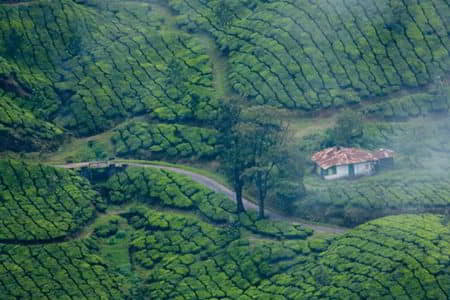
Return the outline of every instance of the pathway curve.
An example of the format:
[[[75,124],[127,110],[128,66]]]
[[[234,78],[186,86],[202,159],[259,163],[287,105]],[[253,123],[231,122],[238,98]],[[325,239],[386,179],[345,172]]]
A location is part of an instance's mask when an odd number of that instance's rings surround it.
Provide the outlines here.
[[[110,165],[115,165],[119,166],[125,164],[128,166],[135,167],[159,169],[171,171],[180,174],[190,177],[192,180],[205,186],[216,192],[222,193],[224,194],[234,201],[236,201],[235,194],[232,190],[212,179],[206,176],[190,171],[174,167],[154,164],[149,164],[129,162],[125,160],[120,160],[120,162],[89,162],[71,163],[60,165],[55,165],[53,166],[68,169],[75,169],[85,167],[91,168],[104,167]],[[313,224],[300,219],[284,216],[272,210],[265,208],[265,214],[271,219],[276,220],[287,221],[293,224],[299,224],[310,228],[319,233],[344,233],[350,229],[339,227]],[[243,199],[244,207],[251,210],[258,210],[258,206],[252,202],[246,199]]]

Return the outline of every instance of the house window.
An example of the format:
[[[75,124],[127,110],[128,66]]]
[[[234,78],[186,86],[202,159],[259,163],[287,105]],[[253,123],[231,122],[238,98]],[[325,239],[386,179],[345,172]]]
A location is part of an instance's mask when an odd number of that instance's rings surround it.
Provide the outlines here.
[[[338,167],[334,166],[330,168],[330,175],[336,175],[337,173],[337,168]]]

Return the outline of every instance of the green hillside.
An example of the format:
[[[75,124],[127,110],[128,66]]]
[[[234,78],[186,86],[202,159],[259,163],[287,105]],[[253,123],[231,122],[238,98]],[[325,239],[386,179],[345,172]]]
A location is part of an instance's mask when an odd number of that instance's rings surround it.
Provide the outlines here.
[[[28,97],[22,97],[16,101],[39,117],[50,120],[67,129],[82,135],[86,135],[105,130],[130,116],[148,114],[165,121],[182,120],[189,118],[204,120],[212,117],[211,112],[215,106],[212,94],[212,71],[205,48],[196,38],[168,26],[158,10],[153,10],[149,4],[133,2],[122,5],[118,0],[110,4],[99,2],[98,7],[81,5],[69,0],[56,1],[34,1],[29,5],[0,5],[2,33],[5,41],[14,41],[18,47],[9,50],[3,42],[0,51],[5,62],[1,64],[0,74],[16,73],[18,81],[34,92]]]
[[[33,127],[49,132],[38,139],[52,139],[60,133],[41,122],[49,122],[71,134],[87,136],[104,131],[133,116],[146,115],[163,122],[179,122],[194,121],[201,124],[214,119],[218,98],[223,96],[224,85],[231,87],[233,93],[247,98],[251,104],[269,104],[306,111],[340,107],[384,96],[391,97],[398,91],[426,88],[426,92],[410,98],[392,99],[386,105],[378,104],[368,110],[383,116],[411,116],[430,111],[448,111],[448,98],[439,97],[433,83],[440,78],[446,78],[450,68],[448,48],[448,5],[443,1],[371,1],[367,2],[349,1],[311,3],[307,1],[225,1],[172,1],[166,2],[126,1],[41,1],[31,1],[25,5],[5,4],[0,6],[2,37],[5,42],[0,45],[0,85],[14,96],[14,102],[19,108],[8,106],[12,120],[4,127],[24,127],[23,131],[6,135],[13,140],[28,140]],[[37,121],[20,122],[14,118],[16,109],[26,109],[29,120],[33,116]],[[214,55],[208,37],[217,44],[219,59]],[[27,150],[46,149],[33,140],[36,145]],[[1,95],[7,103],[11,96]]]
[[[388,95],[401,89],[424,86],[450,70],[448,33],[450,24],[448,20],[449,6],[445,1],[362,1],[353,0],[331,1],[260,1],[255,0],[241,1],[203,1],[199,0],[181,1],[172,0],[168,3],[179,13],[178,24],[187,30],[204,29],[211,33],[222,51],[228,53],[230,69],[229,79],[233,88],[257,103],[270,103],[285,107],[312,110],[358,103],[365,98]]]
[[[16,99],[0,90],[0,96],[1,100],[0,105],[1,110],[0,125],[0,137],[6,142],[2,144],[2,150],[23,151],[49,150],[53,150],[57,149],[58,145],[62,140],[63,131],[52,124],[36,117],[32,112],[17,105]]]
[[[64,171],[48,167],[30,164],[25,164],[18,161],[7,160],[0,160],[0,198],[1,202],[0,213],[2,225],[0,229],[0,242],[9,242],[22,241],[37,242],[59,240],[80,230],[95,214],[95,205],[101,206],[102,201],[87,181],[81,178],[71,171]]]
[[[450,299],[450,7],[447,0],[114,0],[0,0],[0,299],[276,299]],[[395,150],[394,165],[374,175],[350,180],[325,181],[315,174],[311,156],[316,152],[334,145],[367,149],[385,148]],[[235,202],[236,178],[242,181],[245,211],[240,211]],[[344,115],[356,122],[348,126],[345,146],[337,136]],[[265,140],[276,126],[286,127],[286,132],[276,132],[278,141]],[[253,209],[265,195],[265,219]],[[268,169],[273,178],[261,177]]]
[[[234,206],[226,204],[229,200],[194,183],[188,178],[165,171],[130,168],[127,172],[108,179],[95,182],[92,187],[99,190],[105,202],[119,206],[121,210],[106,210],[106,214],[98,214],[94,224],[82,224],[81,234],[66,241],[50,240],[35,241],[35,245],[28,245],[21,240],[0,241],[0,281],[5,299],[67,298],[88,299],[99,297],[111,299],[135,299],[141,297],[155,299],[208,299],[225,297],[231,299],[321,299],[325,298],[378,299],[382,298],[447,299],[450,286],[448,265],[450,237],[448,218],[437,215],[405,215],[382,218],[362,225],[341,236],[301,235],[300,228],[289,228],[290,224],[267,220],[263,231],[252,229],[241,215],[242,227],[235,226]],[[49,167],[18,164],[10,162],[25,181],[25,169],[32,173],[34,168],[41,168],[49,172],[62,172]],[[223,203],[224,210],[208,214],[207,206],[221,207],[217,203]],[[271,227],[277,227],[286,234],[270,235]],[[37,224],[43,224],[39,216],[30,214],[30,219]],[[148,189],[136,188],[137,182],[145,182]],[[74,180],[85,181],[71,172],[63,172],[72,175]],[[37,204],[38,196],[29,196]],[[16,219],[19,224],[24,222],[24,217]],[[31,227],[29,232],[39,232]],[[2,200],[2,208],[8,205]]]

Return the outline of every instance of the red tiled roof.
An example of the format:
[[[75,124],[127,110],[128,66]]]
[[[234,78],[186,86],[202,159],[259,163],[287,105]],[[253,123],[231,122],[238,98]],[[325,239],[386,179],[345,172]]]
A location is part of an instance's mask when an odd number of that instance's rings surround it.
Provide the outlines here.
[[[380,148],[380,149],[374,152],[373,153],[375,157],[379,160],[380,159],[389,158],[394,156],[394,151],[387,149]]]
[[[382,149],[372,152],[365,150],[355,148],[333,147],[332,148],[328,148],[317,153],[312,156],[312,160],[318,164],[322,169],[327,169],[333,166],[353,164],[361,163],[371,161],[376,161],[384,158],[393,157],[393,150]]]

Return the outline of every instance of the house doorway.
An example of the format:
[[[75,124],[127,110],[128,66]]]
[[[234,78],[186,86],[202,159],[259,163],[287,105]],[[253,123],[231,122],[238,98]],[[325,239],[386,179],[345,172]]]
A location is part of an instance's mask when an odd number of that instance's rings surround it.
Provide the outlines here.
[[[349,175],[350,177],[354,177],[355,175],[355,171],[354,164],[350,164],[349,167]]]

